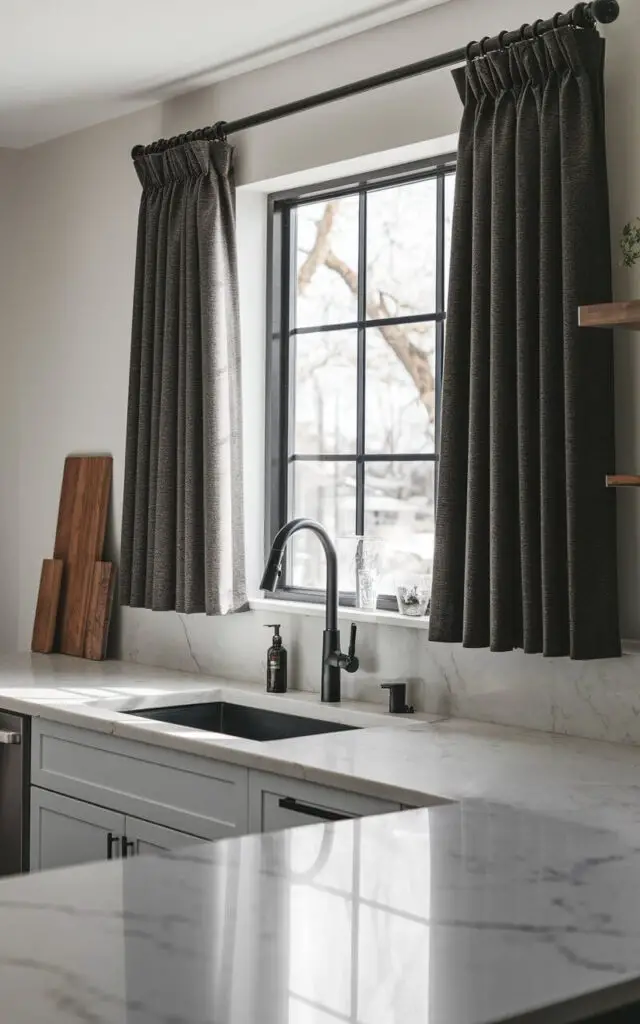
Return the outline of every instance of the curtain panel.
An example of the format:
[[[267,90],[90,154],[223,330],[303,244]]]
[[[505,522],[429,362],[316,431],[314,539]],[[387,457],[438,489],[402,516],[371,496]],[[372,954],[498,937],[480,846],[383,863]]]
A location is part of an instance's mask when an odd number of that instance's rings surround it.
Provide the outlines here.
[[[233,151],[224,141],[192,141],[161,153],[141,155],[133,159],[142,187],[137,246],[130,372],[121,553],[121,602],[132,607],[214,615],[239,610],[246,605],[242,480],[241,387]]]
[[[430,639],[501,651],[514,649],[582,659],[620,655],[617,597],[615,494],[605,488],[605,474],[615,471],[612,332],[578,329],[578,305],[611,301],[611,260],[605,144],[603,72],[604,43],[595,30],[562,28],[481,57],[453,73],[464,107],[459,143],[444,372],[441,447]]]

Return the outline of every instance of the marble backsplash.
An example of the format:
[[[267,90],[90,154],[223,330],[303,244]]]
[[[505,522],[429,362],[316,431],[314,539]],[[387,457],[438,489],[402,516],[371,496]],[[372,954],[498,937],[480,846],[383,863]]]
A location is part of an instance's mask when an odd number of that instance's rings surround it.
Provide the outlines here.
[[[358,632],[359,673],[342,677],[344,697],[386,703],[387,693],[379,688],[382,682],[405,679],[409,684],[409,698],[416,710],[593,739],[640,744],[640,643],[625,642],[623,658],[584,662],[512,652],[498,655],[484,650],[465,650],[461,646],[429,643],[427,630],[385,624],[361,623]],[[319,693],[322,619],[316,616],[262,610],[218,619],[122,608],[118,617],[117,655],[129,661],[259,683],[265,680],[267,651],[271,635],[265,624],[279,620],[289,656],[289,688]],[[348,636],[349,612],[346,608],[340,627]]]

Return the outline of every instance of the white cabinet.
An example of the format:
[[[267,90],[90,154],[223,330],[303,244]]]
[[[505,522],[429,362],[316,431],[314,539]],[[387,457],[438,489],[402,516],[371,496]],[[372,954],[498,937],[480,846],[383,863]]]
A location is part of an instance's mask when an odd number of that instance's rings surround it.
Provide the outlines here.
[[[33,786],[56,792],[175,830],[211,840],[246,834],[248,809],[248,769],[243,766],[178,752],[169,749],[42,720],[34,720],[32,728],[31,781]]]
[[[127,855],[144,855],[179,849],[183,847],[205,842],[202,838],[157,825],[146,821],[127,816],[125,823],[125,841],[127,845]]]
[[[198,837],[151,823],[82,801],[31,787],[31,871],[46,870],[96,861],[168,851],[206,841]]]
[[[255,832],[269,832],[307,824],[401,811],[400,803],[254,770],[240,765],[182,753],[170,749],[43,720],[32,721],[31,772],[31,870],[40,870],[104,859],[178,849],[182,846]]]
[[[267,773],[251,771],[249,783],[249,827],[252,832],[269,832],[322,821],[334,821],[398,811],[402,809],[400,804],[305,782],[290,779]]]
[[[30,867],[32,871],[45,870],[107,859],[109,854],[110,836],[112,850],[115,855],[119,837],[125,832],[125,815],[33,787],[31,791]]]

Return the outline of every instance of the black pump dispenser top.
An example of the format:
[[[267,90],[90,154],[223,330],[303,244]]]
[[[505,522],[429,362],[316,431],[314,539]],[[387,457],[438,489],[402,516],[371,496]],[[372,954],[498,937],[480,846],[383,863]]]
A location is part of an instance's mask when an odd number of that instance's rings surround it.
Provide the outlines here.
[[[265,628],[270,628],[274,629],[274,635],[272,639],[272,645],[275,647],[282,647],[282,637],[280,636],[280,632],[281,624],[266,624]]]

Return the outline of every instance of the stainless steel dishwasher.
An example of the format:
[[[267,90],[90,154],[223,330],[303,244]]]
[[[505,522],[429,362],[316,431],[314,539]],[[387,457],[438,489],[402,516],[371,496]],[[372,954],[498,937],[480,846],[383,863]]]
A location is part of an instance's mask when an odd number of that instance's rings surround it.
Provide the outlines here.
[[[0,877],[29,870],[29,798],[30,754],[30,718],[0,711]]]

